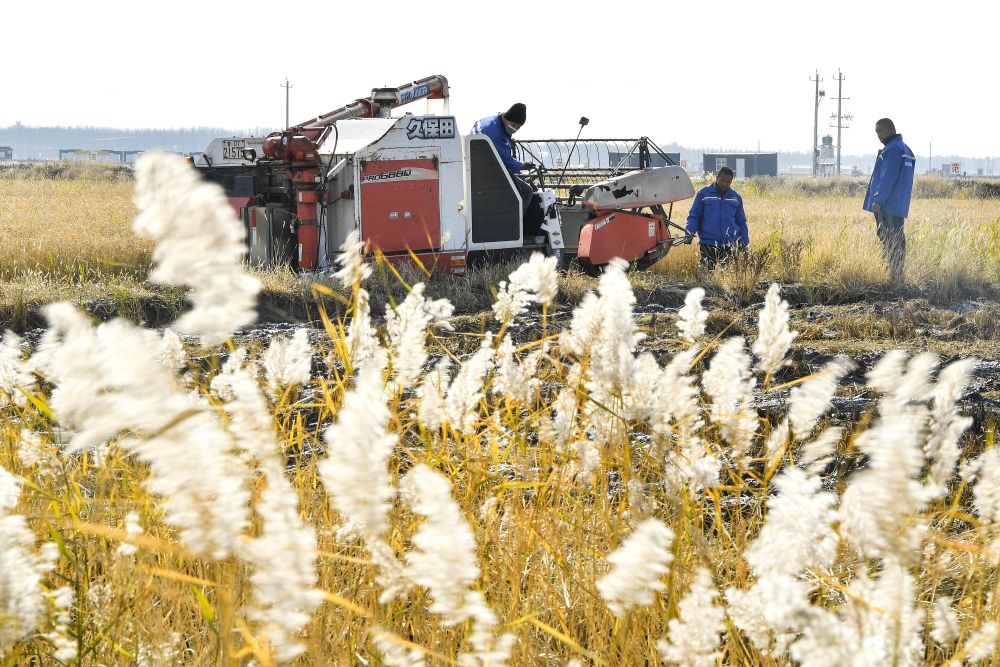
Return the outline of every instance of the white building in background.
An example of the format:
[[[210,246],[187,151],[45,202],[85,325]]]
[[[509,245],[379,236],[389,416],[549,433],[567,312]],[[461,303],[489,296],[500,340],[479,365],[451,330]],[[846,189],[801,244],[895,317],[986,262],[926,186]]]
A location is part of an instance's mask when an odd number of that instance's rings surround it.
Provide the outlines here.
[[[142,151],[122,151],[102,149],[59,149],[59,160],[70,161],[89,161],[134,164],[139,155],[141,155]]]

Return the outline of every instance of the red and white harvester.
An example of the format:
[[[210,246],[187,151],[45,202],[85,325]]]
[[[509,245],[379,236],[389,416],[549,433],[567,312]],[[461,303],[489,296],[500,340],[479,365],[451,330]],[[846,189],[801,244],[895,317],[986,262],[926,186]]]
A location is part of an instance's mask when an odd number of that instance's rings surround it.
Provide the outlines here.
[[[260,265],[289,264],[305,271],[330,267],[348,234],[357,228],[370,253],[380,252],[391,261],[416,261],[458,274],[473,262],[538,250],[596,269],[617,256],[643,268],[652,264],[683,238],[671,235],[670,230],[684,231],[669,220],[671,203],[694,196],[693,186],[685,171],[671,162],[650,140],[537,140],[516,142],[517,157],[540,167],[524,177],[537,189],[525,214],[519,193],[490,140],[482,134],[462,135],[454,116],[448,114],[449,88],[444,76],[433,76],[395,88],[377,88],[369,96],[266,137],[218,138],[192,160],[205,177],[220,183],[246,226],[249,261]],[[423,98],[442,101],[442,113],[391,115],[393,109]]]

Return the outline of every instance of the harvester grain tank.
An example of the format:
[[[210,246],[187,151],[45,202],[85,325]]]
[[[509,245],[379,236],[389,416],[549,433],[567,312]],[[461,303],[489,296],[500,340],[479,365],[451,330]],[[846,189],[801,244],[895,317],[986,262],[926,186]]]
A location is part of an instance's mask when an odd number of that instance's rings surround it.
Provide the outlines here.
[[[193,162],[206,178],[220,182],[246,226],[250,261],[259,264],[287,263],[305,271],[330,267],[347,235],[357,228],[371,253],[380,253],[391,261],[417,261],[461,274],[470,262],[537,250],[569,258],[575,256],[585,267],[600,267],[616,256],[647,267],[677,242],[666,206],[695,194],[689,178],[679,166],[649,168],[651,151],[662,153],[647,137],[634,140],[591,140],[578,144],[562,140],[517,141],[520,158],[542,166],[527,178],[537,188],[527,209],[491,141],[483,135],[463,135],[448,109],[449,87],[444,76],[432,76],[395,88],[374,89],[372,95],[265,137],[218,138]],[[440,113],[392,115],[392,110],[420,99],[443,101]],[[640,170],[630,171],[621,165],[633,164],[638,154]]]

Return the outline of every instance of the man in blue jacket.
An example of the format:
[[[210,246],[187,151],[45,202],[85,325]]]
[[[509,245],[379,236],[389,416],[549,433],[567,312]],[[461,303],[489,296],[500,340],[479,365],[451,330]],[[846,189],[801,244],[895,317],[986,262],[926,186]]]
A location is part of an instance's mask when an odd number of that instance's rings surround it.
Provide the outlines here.
[[[708,268],[714,268],[718,262],[726,260],[739,250],[749,248],[749,235],[742,197],[730,187],[734,176],[733,170],[724,166],[719,169],[714,183],[707,185],[699,190],[691,206],[686,225],[686,231],[690,234],[698,234],[701,264]]]
[[[475,123],[472,129],[472,133],[486,135],[492,142],[509,173],[522,199],[523,210],[527,210],[534,191],[531,185],[515,175],[519,172],[534,169],[536,165],[521,162],[513,157],[513,149],[512,136],[519,130],[526,120],[526,106],[522,103],[515,103],[505,112],[483,118]]]
[[[915,156],[896,131],[893,121],[887,118],[882,118],[876,122],[875,131],[884,148],[879,151],[862,208],[874,214],[877,234],[882,243],[884,255],[893,283],[900,284],[903,279],[906,249],[904,223],[908,213],[915,171]]]

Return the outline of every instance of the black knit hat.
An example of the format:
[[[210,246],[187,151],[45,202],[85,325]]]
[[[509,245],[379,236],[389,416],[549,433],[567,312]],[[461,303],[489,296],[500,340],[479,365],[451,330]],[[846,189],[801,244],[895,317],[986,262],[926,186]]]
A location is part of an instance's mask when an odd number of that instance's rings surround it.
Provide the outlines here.
[[[515,103],[503,114],[504,118],[512,123],[520,125],[524,123],[526,119],[526,106],[522,103]]]

